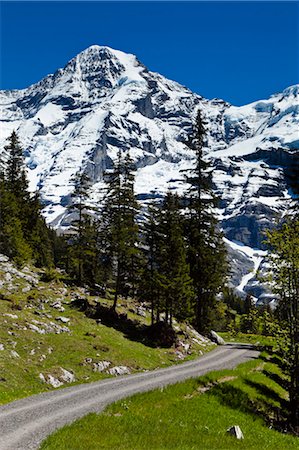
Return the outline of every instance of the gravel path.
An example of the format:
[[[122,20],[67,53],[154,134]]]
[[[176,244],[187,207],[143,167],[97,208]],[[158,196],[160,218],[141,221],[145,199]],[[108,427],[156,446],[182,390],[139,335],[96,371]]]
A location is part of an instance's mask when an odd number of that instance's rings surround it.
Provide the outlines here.
[[[143,392],[202,375],[210,371],[234,367],[240,363],[257,357],[259,352],[244,344],[232,344],[219,347],[198,359],[167,368],[104,380],[88,384],[80,385],[32,396],[0,407],[0,450],[22,450],[37,449],[42,441],[55,430],[89,413],[102,411],[107,405],[120,399],[139,392]]]

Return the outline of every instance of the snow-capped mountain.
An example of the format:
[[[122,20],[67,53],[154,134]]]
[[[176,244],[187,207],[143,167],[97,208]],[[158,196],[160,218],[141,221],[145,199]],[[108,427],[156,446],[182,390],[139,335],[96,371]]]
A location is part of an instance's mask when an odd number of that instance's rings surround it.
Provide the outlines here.
[[[184,144],[196,112],[200,108],[207,122],[208,134],[206,156],[213,164],[215,189],[221,196],[219,215],[227,238],[231,244],[233,259],[243,261],[241,270],[236,270],[233,276],[234,283],[242,292],[249,281],[248,272],[259,265],[262,255],[254,252],[251,248],[259,248],[262,253],[262,230],[270,226],[278,215],[283,214],[290,194],[287,178],[288,170],[298,159],[299,86],[292,86],[266,100],[259,101],[242,107],[235,107],[220,99],[207,100],[177,83],[149,70],[134,56],[107,47],[93,46],[80,53],[62,69],[24,90],[0,91],[1,117],[1,150],[12,129],[17,130],[25,152],[31,188],[39,190],[45,206],[44,213],[47,220],[53,226],[62,228],[68,225],[65,207],[69,202],[74,183],[73,177],[76,172],[84,170],[88,173],[93,183],[92,201],[99,201],[98,193],[105,170],[111,167],[119,149],[129,149],[137,165],[136,190],[140,200],[163,195],[168,188],[183,189],[181,170],[192,166],[193,154]]]

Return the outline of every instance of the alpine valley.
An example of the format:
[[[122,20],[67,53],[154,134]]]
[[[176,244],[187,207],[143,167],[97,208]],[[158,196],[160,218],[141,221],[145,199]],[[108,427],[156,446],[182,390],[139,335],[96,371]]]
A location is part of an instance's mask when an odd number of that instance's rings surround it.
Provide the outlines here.
[[[181,85],[147,69],[135,56],[101,46],[92,46],[79,54],[63,68],[26,89],[0,92],[1,116],[1,152],[7,137],[16,129],[25,152],[31,191],[38,190],[44,205],[44,215],[51,226],[62,231],[69,227],[71,219],[66,211],[74,186],[74,174],[85,171],[93,182],[91,203],[100,202],[104,171],[112,167],[118,151],[128,149],[136,164],[136,192],[139,200],[145,204],[149,199],[163,197],[169,188],[183,193],[183,172],[192,166],[193,154],[184,143],[191,129],[192,123],[198,109],[202,111],[207,130],[206,157],[212,162],[214,187],[221,200],[217,211],[229,250],[231,261],[231,282],[241,296],[250,291],[261,303],[274,299],[257,279],[256,272],[266,266],[263,245],[263,231],[274,226],[277,219],[283,217],[292,194],[289,179],[290,170],[299,160],[299,85],[289,87],[265,100],[261,100],[239,108],[219,99],[208,100]]]

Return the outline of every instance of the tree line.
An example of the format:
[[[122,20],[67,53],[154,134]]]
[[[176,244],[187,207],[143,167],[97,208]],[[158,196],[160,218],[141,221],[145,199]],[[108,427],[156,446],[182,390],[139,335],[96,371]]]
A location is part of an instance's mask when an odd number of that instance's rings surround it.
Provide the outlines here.
[[[194,154],[194,168],[181,175],[185,185],[185,193],[181,197],[169,190],[163,199],[153,200],[143,207],[137,202],[134,190],[134,165],[129,153],[119,151],[113,168],[104,175],[105,185],[103,199],[97,207],[91,206],[89,202],[91,183],[85,172],[76,174],[74,180],[74,190],[68,211],[73,218],[68,234],[61,236],[47,226],[41,213],[42,207],[37,193],[30,195],[21,144],[15,131],[11,134],[0,158],[0,252],[8,256],[20,266],[29,261],[39,267],[64,269],[72,282],[99,288],[104,296],[109,291],[113,296],[112,311],[116,310],[120,297],[131,297],[150,303],[152,324],[163,322],[172,328],[174,317],[180,320],[187,320],[195,326],[198,331],[205,333],[215,325],[220,329],[275,335],[279,332],[282,337],[280,350],[289,378],[290,422],[294,430],[299,431],[299,216],[298,207],[299,189],[298,162],[292,173],[292,188],[295,195],[295,208],[290,217],[274,230],[268,232],[267,239],[270,252],[270,270],[273,290],[280,296],[275,312],[268,307],[257,309],[249,295],[245,302],[226,287],[228,266],[223,239],[213,210],[217,202],[212,189],[212,171],[202,155],[205,144],[205,125],[199,112],[186,144]]]
[[[116,310],[119,296],[137,298],[151,303],[152,323],[163,321],[171,327],[174,318],[193,321],[199,331],[207,331],[213,323],[213,310],[217,301],[217,294],[224,288],[227,273],[226,252],[213,210],[216,202],[212,189],[211,170],[203,158],[205,139],[204,123],[199,112],[192,131],[186,143],[193,152],[195,162],[194,169],[182,175],[186,186],[186,194],[181,197],[169,190],[164,199],[157,200],[142,208],[136,199],[134,188],[134,165],[129,153],[119,151],[113,168],[105,174],[105,186],[103,200],[97,208],[90,206],[89,201],[91,183],[85,173],[77,173],[74,179],[74,190],[68,211],[73,218],[70,228],[65,236],[59,236],[47,226],[41,212],[42,207],[38,195],[29,193],[22,148],[16,132],[12,133],[1,157],[0,170],[0,252],[7,255],[20,265],[27,261],[33,261],[35,265],[49,268],[58,266],[64,269],[76,283],[100,287],[103,293],[108,289],[113,293],[112,309]]]
[[[203,157],[205,133],[203,121],[199,113],[192,133],[186,143],[194,153],[195,168],[181,176],[186,185],[186,194],[181,197],[169,190],[163,199],[152,200],[146,207],[141,208],[134,193],[134,165],[129,153],[122,154],[119,150],[113,169],[105,174],[106,186],[103,199],[96,215],[89,205],[89,181],[86,175],[78,174],[76,178],[73,201],[69,209],[76,212],[77,219],[72,223],[73,234],[69,239],[69,252],[68,271],[81,283],[86,282],[113,289],[114,295],[112,310],[116,309],[119,296],[139,298],[150,303],[151,307],[152,324],[162,320],[171,327],[174,318],[193,321],[199,331],[207,331],[213,323],[213,312],[217,297],[225,285],[227,273],[226,251],[213,209],[216,203],[212,188],[211,170]]]
[[[14,130],[8,139],[8,143],[4,148],[0,161],[0,252],[6,255],[20,265],[29,260],[33,260],[36,265],[42,267],[54,264],[54,253],[53,248],[54,232],[48,228],[41,214],[42,207],[37,193],[32,196],[29,192],[27,179],[22,150],[17,134]]]

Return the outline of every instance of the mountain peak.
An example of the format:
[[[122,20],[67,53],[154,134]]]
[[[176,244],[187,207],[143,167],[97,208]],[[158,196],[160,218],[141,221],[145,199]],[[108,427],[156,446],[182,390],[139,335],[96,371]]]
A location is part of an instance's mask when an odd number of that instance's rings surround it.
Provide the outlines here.
[[[112,88],[118,84],[119,80],[124,78],[137,81],[142,81],[140,73],[144,68],[137,59],[136,56],[119,51],[106,46],[92,45],[81,52],[74,58],[68,62],[63,71],[70,74],[72,78],[80,79],[92,88]]]

